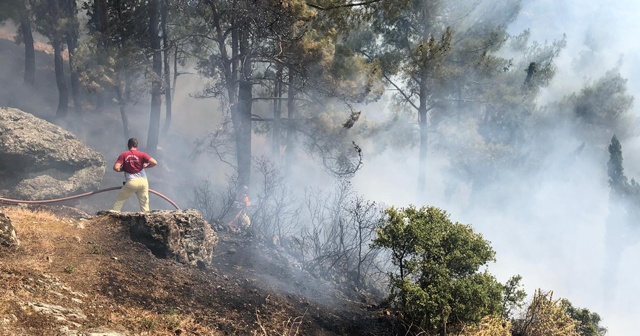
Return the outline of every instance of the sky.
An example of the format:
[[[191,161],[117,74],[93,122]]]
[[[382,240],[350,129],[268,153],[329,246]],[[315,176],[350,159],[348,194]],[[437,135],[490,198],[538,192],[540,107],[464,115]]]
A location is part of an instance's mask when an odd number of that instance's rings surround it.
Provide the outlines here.
[[[634,93],[640,91],[640,79],[637,75],[640,71],[640,45],[635,43],[635,39],[640,33],[640,24],[637,19],[640,12],[640,2],[630,0],[616,1],[592,0],[585,1],[571,0],[529,0],[523,2],[523,8],[517,21],[511,26],[510,31],[517,32],[527,28],[531,29],[533,39],[541,42],[560,39],[563,35],[567,35],[567,47],[560,59],[558,76],[551,90],[561,92],[585,80],[602,73],[613,67],[622,59],[621,73],[629,80],[630,91]],[[577,69],[576,63],[581,53],[588,51],[587,44],[596,46],[600,61],[599,67],[592,67],[588,69]]]
[[[557,294],[568,298],[577,305],[587,307],[601,314],[611,336],[636,334],[637,330],[634,321],[640,314],[640,276],[638,258],[640,249],[637,245],[624,249],[617,277],[617,284],[613,297],[604,297],[602,287],[611,285],[602,283],[604,248],[604,221],[608,210],[605,206],[607,187],[589,182],[589,178],[583,178],[581,183],[545,186],[540,192],[540,209],[556,211],[548,214],[538,222],[546,224],[551,215],[562,218],[563,214],[578,214],[580,217],[568,216],[575,222],[564,221],[556,224],[570,227],[566,230],[550,228],[549,232],[538,241],[548,253],[544,258],[535,258],[525,265],[527,283],[531,286],[554,289]],[[552,98],[569,88],[574,89],[576,84],[594,78],[621,63],[620,70],[622,77],[628,79],[628,91],[637,99],[640,89],[640,45],[636,42],[640,32],[640,2],[631,0],[615,1],[591,0],[587,1],[571,0],[531,0],[525,1],[520,19],[514,23],[513,29],[530,27],[533,38],[537,41],[559,39],[563,33],[567,38],[567,47],[559,59],[557,77],[543,97]],[[638,136],[632,137],[622,144],[626,175],[632,177],[639,177]],[[588,50],[584,42],[596,48],[600,66],[581,69],[577,66],[579,54]],[[575,178],[579,180],[587,175],[597,176],[598,172],[589,173],[583,170]],[[554,203],[563,205],[560,213]],[[557,230],[563,237],[555,236]],[[515,264],[520,260],[509,260]]]
[[[384,203],[402,206],[411,204],[440,206],[447,210],[454,221],[470,224],[490,241],[497,253],[497,262],[488,268],[501,282],[516,274],[522,275],[526,291],[531,295],[536,288],[554,292],[554,298],[568,298],[575,306],[587,308],[602,315],[602,323],[612,336],[636,334],[635,320],[640,314],[640,260],[640,246],[630,246],[623,251],[618,272],[613,275],[617,285],[604,281],[606,217],[608,213],[608,192],[606,165],[606,143],[600,148],[588,148],[583,155],[569,167],[570,173],[562,173],[550,165],[548,175],[519,177],[506,186],[523,198],[473,209],[469,208],[468,190],[462,188],[450,201],[443,197],[447,160],[435,150],[430,152],[427,170],[427,199],[416,199],[413,187],[417,171],[417,153],[389,153],[368,158],[354,183],[359,191]],[[618,67],[623,78],[628,78],[628,92],[637,98],[640,91],[640,45],[636,42],[640,33],[640,2],[630,0],[616,1],[588,0],[524,0],[521,14],[508,31],[514,35],[530,28],[533,40],[542,43],[561,39],[566,35],[567,45],[557,60],[558,71],[551,85],[543,91],[538,102],[542,105],[577,91],[609,70]],[[627,177],[640,177],[640,141],[636,135],[623,140],[624,167]],[[559,139],[557,148],[549,148],[549,152],[566,150],[580,144],[577,138],[569,134]],[[581,67],[581,55],[588,52],[597,60],[587,67]],[[613,288],[613,293],[605,295],[605,288]]]

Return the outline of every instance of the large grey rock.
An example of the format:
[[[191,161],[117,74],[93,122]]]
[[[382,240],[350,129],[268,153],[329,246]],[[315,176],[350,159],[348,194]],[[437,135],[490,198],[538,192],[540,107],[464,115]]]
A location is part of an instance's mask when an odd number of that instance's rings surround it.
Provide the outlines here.
[[[60,127],[17,109],[12,108],[0,107],[0,197],[5,197],[29,200],[37,200],[63,197],[96,189],[100,184],[105,172],[105,164],[104,157],[99,153],[88,147],[73,135]]]
[[[122,213],[104,212],[125,222],[129,225],[131,239],[148,247],[154,255],[160,258],[170,258],[186,264],[195,265],[199,267],[207,267],[212,261],[214,249],[218,240],[216,235],[211,226],[197,210],[190,210],[170,211],[164,210],[155,210],[147,213],[129,212]]]
[[[16,234],[15,230],[9,217],[4,214],[0,212],[0,246],[3,246],[13,248],[19,246],[19,241]]]

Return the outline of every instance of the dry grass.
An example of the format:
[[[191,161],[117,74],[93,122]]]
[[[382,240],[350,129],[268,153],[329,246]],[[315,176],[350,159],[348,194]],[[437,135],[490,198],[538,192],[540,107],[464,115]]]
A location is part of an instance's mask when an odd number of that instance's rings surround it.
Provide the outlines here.
[[[69,235],[71,227],[69,222],[64,222],[53,214],[41,211],[33,212],[25,208],[19,207],[10,207],[4,211],[11,219],[19,235],[21,241],[25,242],[21,248],[21,252],[31,256],[27,261],[31,262],[30,267],[31,269],[42,271],[48,268],[48,264],[52,259],[59,241],[70,238]]]
[[[254,336],[296,336],[300,335],[300,330],[304,319],[304,315],[293,318],[290,318],[282,322],[282,326],[276,330],[269,331],[267,326],[264,325],[261,320],[260,315],[256,312],[256,317],[260,330],[253,333]]]
[[[49,43],[44,42],[44,38],[36,34],[34,43],[34,49],[37,51],[41,51],[49,55],[53,55],[53,48]],[[11,27],[8,25],[0,26],[0,39],[4,39],[9,40],[14,42],[17,31],[16,33],[15,27]],[[68,54],[65,49],[63,52],[63,59],[68,61]]]
[[[11,219],[21,243],[17,251],[0,254],[0,288],[5,287],[0,292],[0,334],[9,336],[30,333],[55,335],[63,325],[68,325],[72,330],[74,325],[59,321],[50,315],[39,313],[28,307],[27,302],[40,302],[83,311],[89,321],[74,321],[84,324],[89,328],[108,328],[114,330],[126,330],[131,335],[216,335],[215,331],[198,323],[192,315],[176,312],[155,312],[143,305],[114,302],[112,297],[100,289],[106,287],[103,271],[112,267],[120,251],[114,249],[113,243],[123,237],[117,234],[122,229],[109,218],[99,217],[89,221],[80,222],[44,211],[33,211],[23,207],[8,207],[1,210]],[[134,286],[129,287],[131,295],[140,295],[148,289]],[[160,290],[159,296],[167,298],[170,294]]]
[[[58,335],[62,326],[82,332],[105,330],[122,331],[131,336],[142,335],[307,335],[314,336],[337,335],[385,335],[375,322],[375,314],[368,320],[364,319],[367,311],[344,301],[329,306],[295,294],[280,292],[278,288],[304,286],[304,281],[281,273],[283,268],[267,264],[267,259],[254,260],[255,249],[260,248],[263,256],[269,251],[251,244],[239,237],[224,236],[216,249],[216,255],[210,268],[203,270],[166,259],[156,259],[145,246],[131,241],[127,227],[120,222],[107,216],[98,216],[88,220],[78,220],[44,210],[37,211],[22,207],[0,208],[13,222],[21,244],[15,252],[0,248],[0,335]],[[60,321],[50,315],[36,312],[28,303],[39,303],[60,306],[86,316],[82,318],[66,316],[66,321]],[[284,283],[275,287],[257,280],[262,271],[270,279],[278,279]],[[321,288],[314,288],[314,292],[324,292]]]

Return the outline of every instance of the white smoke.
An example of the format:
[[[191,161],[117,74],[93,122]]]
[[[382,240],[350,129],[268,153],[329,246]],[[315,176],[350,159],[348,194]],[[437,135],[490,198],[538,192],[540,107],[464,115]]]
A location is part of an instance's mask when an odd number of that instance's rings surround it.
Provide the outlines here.
[[[606,144],[586,149],[583,155],[568,166],[559,167],[550,163],[537,174],[504,179],[500,189],[512,195],[508,202],[471,205],[469,184],[461,181],[450,198],[445,197],[445,190],[453,177],[448,171],[450,153],[430,147],[427,162],[427,193],[424,199],[417,199],[415,187],[417,176],[417,148],[365,156],[365,164],[352,181],[356,191],[375,201],[391,205],[406,206],[410,204],[437,206],[449,211],[452,220],[472,225],[490,241],[497,253],[497,262],[488,269],[504,282],[513,274],[521,274],[527,292],[532,293],[537,288],[555,291],[554,297],[566,297],[576,306],[588,308],[601,315],[610,335],[633,335],[635,330],[634,317],[640,316],[640,282],[636,271],[640,246],[628,247],[623,253],[613,297],[604,297],[605,285],[603,281],[605,223],[608,211],[607,159]],[[635,95],[640,89],[640,46],[635,40],[640,34],[640,2],[630,1],[529,0],[524,2],[520,17],[508,30],[515,35],[526,29],[531,29],[531,40],[543,43],[561,39],[566,35],[567,45],[557,60],[558,71],[551,85],[541,93],[540,106],[578,91],[587,83],[600,77],[607,71],[618,66],[623,78],[627,78],[629,93]],[[203,83],[198,75],[182,75],[178,80],[178,89],[173,106],[174,115],[172,133],[186,137],[184,142],[160,141],[168,155],[178,155],[186,160],[183,167],[171,167],[170,176],[183,181],[180,191],[158,189],[168,195],[176,194],[181,201],[189,196],[188,182],[196,182],[202,178],[211,178],[224,183],[224,166],[204,159],[190,161],[187,157],[192,139],[203,135],[215,128],[220,120],[220,108],[214,99],[198,100],[190,96],[202,88]],[[306,160],[292,170],[293,179],[300,187],[330,185]],[[623,140],[625,174],[630,177],[640,177],[639,138]],[[80,135],[87,140],[103,141],[102,147],[122,148],[125,142],[121,139],[118,126],[114,131],[105,127],[102,135],[89,132]],[[555,139],[557,146],[549,149],[549,157],[564,156],[582,143],[570,134]],[[148,108],[143,103],[140,111],[133,118],[132,130],[139,139],[146,139]],[[362,121],[371,120],[367,113],[372,107],[363,107]],[[267,147],[268,141],[253,144],[257,154],[262,151],[257,146]],[[107,167],[116,157],[107,157]]]
[[[497,253],[497,261],[489,270],[503,282],[515,273],[522,275],[525,288],[530,295],[536,289],[553,290],[555,298],[568,298],[575,306],[587,308],[602,315],[602,325],[609,329],[608,335],[632,335],[636,329],[634,317],[640,316],[640,287],[637,256],[640,252],[640,245],[625,248],[616,276],[617,283],[607,298],[604,290],[613,284],[604,282],[605,236],[609,194],[607,170],[607,143],[589,146],[570,164],[554,164],[553,159],[567,155],[580,146],[581,140],[568,131],[555,137],[553,148],[548,148],[548,160],[536,174],[508,177],[511,172],[505,171],[500,187],[492,191],[507,193],[511,198],[499,203],[487,203],[496,195],[487,195],[486,201],[476,205],[469,203],[468,184],[460,183],[460,189],[449,200],[444,195],[445,183],[449,178],[446,149],[439,152],[431,147],[428,155],[426,199],[418,200],[415,196],[415,183],[417,175],[417,149],[368,157],[365,165],[355,180],[356,189],[373,199],[392,205],[403,206],[410,204],[439,206],[447,210],[454,221],[470,224],[490,241]],[[629,1],[530,0],[525,2],[519,18],[508,30],[514,36],[530,28],[532,41],[543,43],[561,39],[566,36],[567,45],[556,61],[557,73],[550,86],[542,91],[538,104],[542,106],[575,92],[617,66],[622,77],[628,79],[628,93],[635,96],[640,89],[639,45],[634,40],[640,33],[640,2]],[[625,173],[629,177],[640,177],[640,158],[636,155],[640,142],[637,137],[622,141]]]

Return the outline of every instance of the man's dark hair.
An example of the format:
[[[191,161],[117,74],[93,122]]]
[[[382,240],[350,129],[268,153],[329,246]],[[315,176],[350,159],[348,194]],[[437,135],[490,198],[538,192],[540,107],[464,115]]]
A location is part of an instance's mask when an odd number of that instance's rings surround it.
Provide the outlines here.
[[[135,138],[130,138],[128,141],[128,147],[129,149],[133,148],[137,148],[138,146],[138,140]]]

